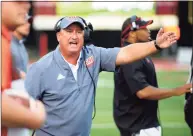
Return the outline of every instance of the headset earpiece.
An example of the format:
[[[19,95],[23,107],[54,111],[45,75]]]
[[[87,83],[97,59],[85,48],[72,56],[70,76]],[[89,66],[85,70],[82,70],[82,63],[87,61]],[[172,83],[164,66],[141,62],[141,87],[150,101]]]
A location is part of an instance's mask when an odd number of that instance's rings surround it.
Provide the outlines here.
[[[93,27],[91,23],[89,21],[88,26],[91,30],[92,31],[93,31]]]
[[[135,16],[135,15],[131,17],[131,30],[134,31],[138,29],[138,25],[136,24],[137,16]]]
[[[130,20],[129,24],[132,24],[130,25],[129,25],[125,28],[124,29],[123,31],[122,29],[121,36],[121,45],[123,45],[123,43],[128,36],[129,32],[128,34],[129,31],[134,31],[138,29],[139,27],[140,26],[136,24],[137,19],[138,19],[136,15],[133,15],[130,19]]]
[[[60,29],[60,24],[63,18],[59,19],[61,20],[58,20],[54,27],[54,29],[56,33],[60,31],[61,27]]]
[[[93,32],[93,27],[91,23],[89,21],[88,25],[85,20],[81,17],[78,18],[81,18],[85,26],[84,31],[84,42],[87,43],[91,41],[91,32]]]

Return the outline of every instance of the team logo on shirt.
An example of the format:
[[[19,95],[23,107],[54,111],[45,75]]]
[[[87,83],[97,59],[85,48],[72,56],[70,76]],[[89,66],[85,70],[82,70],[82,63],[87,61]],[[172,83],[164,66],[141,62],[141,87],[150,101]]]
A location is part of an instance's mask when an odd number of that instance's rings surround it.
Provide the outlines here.
[[[85,61],[85,65],[88,67],[92,66],[94,63],[94,58],[95,57],[92,56],[88,57]]]

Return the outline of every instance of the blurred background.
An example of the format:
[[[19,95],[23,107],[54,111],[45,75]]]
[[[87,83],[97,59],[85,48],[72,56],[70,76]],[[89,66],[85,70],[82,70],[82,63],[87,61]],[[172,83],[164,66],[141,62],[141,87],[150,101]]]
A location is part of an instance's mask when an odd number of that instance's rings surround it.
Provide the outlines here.
[[[175,31],[179,39],[177,44],[170,48],[162,51],[152,56],[155,64],[159,86],[163,88],[173,88],[185,84],[188,78],[188,72],[191,56],[193,43],[192,30],[192,9],[193,1],[170,1],[158,2],[154,1],[148,2],[92,2],[76,2],[32,1],[32,7],[29,14],[33,16],[33,21],[30,33],[25,44],[28,51],[31,63],[38,60],[42,56],[56,48],[57,44],[54,28],[55,23],[62,17],[67,16],[80,16],[93,25],[94,31],[92,34],[93,41],[96,46],[107,47],[107,48],[120,46],[120,32],[123,21],[127,18],[133,15],[139,16],[145,19],[153,19],[154,23],[149,26],[152,35],[152,39],[155,39],[157,33],[160,27],[164,28],[165,31]],[[93,121],[91,136],[118,136],[119,134],[113,120],[112,113],[113,87],[114,89],[113,78],[113,73],[102,72],[99,79],[96,100],[96,106],[97,110],[95,119]],[[179,136],[190,136],[190,131],[184,120],[184,114],[183,110],[184,106],[184,96],[176,97],[165,100],[161,100],[159,103],[159,115],[163,130],[163,135],[168,136],[172,135]]]

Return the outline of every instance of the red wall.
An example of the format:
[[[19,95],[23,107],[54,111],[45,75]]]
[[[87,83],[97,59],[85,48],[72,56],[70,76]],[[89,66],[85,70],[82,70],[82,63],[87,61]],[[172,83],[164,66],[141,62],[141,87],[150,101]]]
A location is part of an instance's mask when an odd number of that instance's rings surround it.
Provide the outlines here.
[[[156,13],[157,15],[172,14],[176,14],[177,16],[178,8],[178,2],[176,1],[172,1],[174,2],[156,2]]]
[[[33,9],[34,7],[33,11],[33,15],[40,15],[38,14],[45,15],[55,15],[56,13],[56,6],[55,2],[45,2],[40,1],[36,2],[33,2]]]

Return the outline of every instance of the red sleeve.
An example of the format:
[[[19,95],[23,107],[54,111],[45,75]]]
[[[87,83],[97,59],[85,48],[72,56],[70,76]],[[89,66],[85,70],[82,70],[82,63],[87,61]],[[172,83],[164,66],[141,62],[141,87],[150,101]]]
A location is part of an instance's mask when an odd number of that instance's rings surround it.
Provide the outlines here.
[[[11,87],[11,82],[12,78],[11,71],[11,56],[10,45],[7,40],[6,41],[3,37],[2,40],[2,76],[1,89],[2,91]]]

